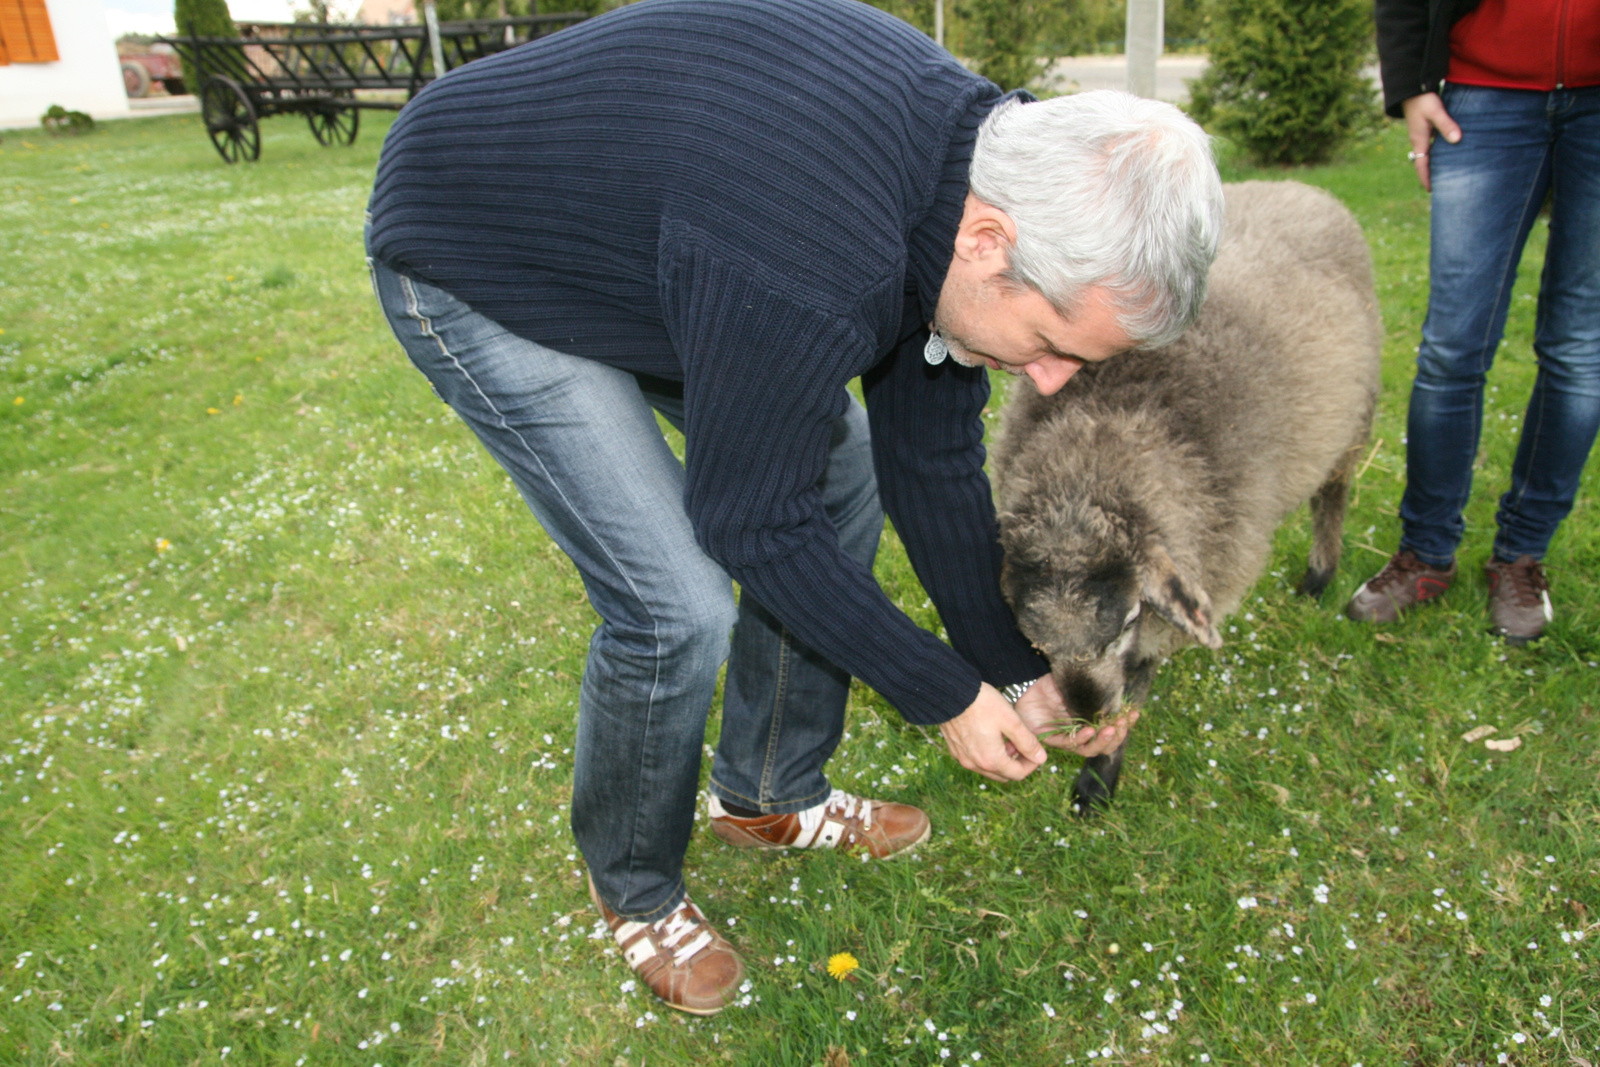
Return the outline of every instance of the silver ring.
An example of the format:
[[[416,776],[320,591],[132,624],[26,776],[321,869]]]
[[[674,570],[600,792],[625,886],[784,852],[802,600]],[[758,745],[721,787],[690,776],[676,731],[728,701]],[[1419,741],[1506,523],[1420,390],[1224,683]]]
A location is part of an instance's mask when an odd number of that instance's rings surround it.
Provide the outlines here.
[[[1424,159],[1428,157],[1428,152],[1418,152],[1414,151],[1408,151],[1407,156],[1408,161],[1414,162],[1419,159]]]

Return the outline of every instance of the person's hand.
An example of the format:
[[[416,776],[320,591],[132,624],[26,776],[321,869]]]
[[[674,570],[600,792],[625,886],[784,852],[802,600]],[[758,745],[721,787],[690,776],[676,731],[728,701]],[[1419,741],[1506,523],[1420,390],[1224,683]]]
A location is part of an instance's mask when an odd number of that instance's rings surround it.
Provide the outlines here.
[[[951,755],[964,767],[994,781],[1018,781],[1026,777],[1045,761],[1046,753],[1032,732],[1019,717],[1008,701],[992,686],[982,683],[976,700],[961,714],[939,726]]]
[[[1405,99],[1402,105],[1411,147],[1410,157],[1424,190],[1431,192],[1430,148],[1435,132],[1453,145],[1461,140],[1461,130],[1445,109],[1441,97],[1436,93],[1425,93]]]
[[[1104,755],[1116,751],[1124,744],[1131,728],[1139,719],[1139,710],[1126,705],[1114,720],[1097,725],[1082,724],[1074,729],[1063,698],[1052,676],[1046,675],[1034,682],[1016,703],[1015,711],[1022,720],[1046,745],[1085,757]]]

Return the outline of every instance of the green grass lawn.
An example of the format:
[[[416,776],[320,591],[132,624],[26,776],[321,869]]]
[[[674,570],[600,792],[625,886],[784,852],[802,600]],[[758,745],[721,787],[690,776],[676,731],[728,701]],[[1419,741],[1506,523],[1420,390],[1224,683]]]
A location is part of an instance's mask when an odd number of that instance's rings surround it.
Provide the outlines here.
[[[260,164],[223,166],[193,116],[110,124],[79,140],[9,132],[0,143],[0,1000],[0,1064],[795,1064],[1080,1063],[1583,1064],[1600,1060],[1600,528],[1596,468],[1549,558],[1558,620],[1539,647],[1510,651],[1488,635],[1481,570],[1532,375],[1533,296],[1545,229],[1536,230],[1493,383],[1460,583],[1445,603],[1383,633],[1342,621],[1337,607],[1394,545],[1411,359],[1424,305],[1428,213],[1395,128],[1335,166],[1282,174],[1331,188],[1357,212],[1372,243],[1387,331],[1385,395],[1347,530],[1346,564],[1322,605],[1292,596],[1309,538],[1304,515],[1284,528],[1266,577],[1226,627],[1224,649],[1184,651],[1161,672],[1112,813],[1088,823],[1069,814],[1070,760],[1011,787],[984,784],[861,687],[833,773],[840,786],[929,808],[936,832],[915,856],[882,865],[832,855],[750,856],[698,833],[690,855],[695,896],[747,956],[751,984],[736,1006],[704,1021],[669,1012],[636,986],[589,907],[567,822],[576,687],[593,618],[574,571],[527,514],[510,484],[402,356],[371,299],[360,244],[361,216],[385,122],[369,114],[355,148],[322,149],[293,117],[266,121]],[[889,593],[926,625],[938,626],[892,534],[878,565]],[[1522,745],[1503,753],[1462,736],[1483,725]],[[827,957],[845,951],[861,960],[850,981],[826,976]]]

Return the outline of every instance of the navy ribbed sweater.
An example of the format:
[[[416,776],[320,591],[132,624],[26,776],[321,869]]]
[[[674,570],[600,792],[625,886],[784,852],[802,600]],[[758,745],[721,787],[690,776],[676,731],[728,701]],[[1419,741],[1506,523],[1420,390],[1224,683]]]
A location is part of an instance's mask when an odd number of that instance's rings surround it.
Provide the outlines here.
[[[402,112],[385,142],[372,200],[371,253],[392,267],[442,288],[517,334],[568,353],[684,383],[688,511],[703,549],[802,640],[885,695],[910,722],[937,723],[957,715],[975,698],[980,679],[999,685],[1040,676],[1048,668],[1020,634],[998,591],[999,548],[981,441],[987,374],[953,366],[927,367],[920,353],[953,247],[976,129],[1001,95],[912,28],[856,0],[644,0],[526,46],[465,66],[427,87]],[[881,496],[957,652],[918,628],[884,596],[869,570],[842,555],[817,493],[833,421],[846,406],[846,383],[862,375]]]

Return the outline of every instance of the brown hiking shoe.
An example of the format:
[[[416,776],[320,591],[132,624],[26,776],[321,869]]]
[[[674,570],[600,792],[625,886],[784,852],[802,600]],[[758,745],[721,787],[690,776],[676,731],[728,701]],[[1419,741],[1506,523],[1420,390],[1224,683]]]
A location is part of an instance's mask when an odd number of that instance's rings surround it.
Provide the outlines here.
[[[1493,632],[1503,635],[1508,645],[1521,645],[1540,637],[1553,616],[1548,590],[1548,582],[1540,562],[1524,554],[1513,562],[1503,562],[1492,558],[1484,565],[1489,588],[1489,605]]]
[[[834,788],[827,801],[801,812],[740,818],[727,812],[718,798],[713,795],[710,802],[711,827],[721,839],[732,846],[767,849],[810,848],[846,850],[863,847],[873,858],[883,859],[925,842],[932,828],[925,812],[906,804],[870,800]]]
[[[650,924],[626,920],[603,904],[590,877],[589,888],[591,899],[613,934],[626,962],[656,996],[670,1007],[695,1015],[713,1015],[733,999],[744,975],[743,963],[735,949],[720,935],[687,896],[672,913]]]
[[[1393,622],[1404,612],[1415,605],[1436,599],[1449,589],[1456,577],[1457,569],[1454,561],[1447,570],[1436,568],[1421,561],[1409,550],[1401,550],[1394,555],[1380,572],[1357,589],[1346,606],[1346,614],[1355,621],[1381,623]]]

